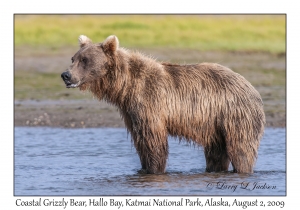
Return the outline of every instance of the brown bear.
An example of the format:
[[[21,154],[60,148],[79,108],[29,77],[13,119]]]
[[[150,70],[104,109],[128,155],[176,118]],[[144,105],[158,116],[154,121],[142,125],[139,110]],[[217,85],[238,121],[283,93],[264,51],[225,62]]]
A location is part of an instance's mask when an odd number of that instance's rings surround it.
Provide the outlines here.
[[[166,63],[161,63],[138,52],[133,52],[119,47],[118,37],[111,35],[102,43],[93,44],[88,37],[81,35],[79,39],[80,49],[72,58],[72,63],[68,69],[61,74],[67,88],[77,88],[91,91],[99,100],[103,99],[112,104],[117,106],[129,132],[140,159],[142,169],[148,173],[164,173],[168,156],[168,135],[176,137],[203,146],[206,160],[206,172],[213,172],[227,171],[231,162],[235,173],[252,173],[257,156],[258,147],[264,130],[265,118],[262,100],[259,93],[254,88],[244,77],[221,65],[212,63],[205,63],[186,65],[181,65]]]

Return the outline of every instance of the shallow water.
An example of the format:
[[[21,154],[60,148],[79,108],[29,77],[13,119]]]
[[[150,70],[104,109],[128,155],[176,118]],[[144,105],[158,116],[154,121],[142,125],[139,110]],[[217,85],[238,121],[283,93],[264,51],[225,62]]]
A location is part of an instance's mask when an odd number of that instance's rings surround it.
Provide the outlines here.
[[[78,195],[200,195],[286,195],[286,134],[284,128],[267,128],[259,149],[259,154],[253,174],[219,173],[206,173],[203,149],[169,138],[169,156],[166,174],[158,175],[142,174],[138,172],[141,166],[136,152],[125,129],[105,128],[71,129],[35,127],[16,127],[14,138],[14,195]]]

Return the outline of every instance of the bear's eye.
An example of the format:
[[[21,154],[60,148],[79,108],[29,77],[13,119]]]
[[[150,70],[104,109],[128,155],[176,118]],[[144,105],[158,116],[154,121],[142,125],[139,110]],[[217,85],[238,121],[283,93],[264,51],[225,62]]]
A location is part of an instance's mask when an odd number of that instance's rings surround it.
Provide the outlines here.
[[[72,56],[71,60],[73,64],[74,61],[74,58]]]
[[[87,58],[84,57],[80,60],[85,64],[87,63]]]

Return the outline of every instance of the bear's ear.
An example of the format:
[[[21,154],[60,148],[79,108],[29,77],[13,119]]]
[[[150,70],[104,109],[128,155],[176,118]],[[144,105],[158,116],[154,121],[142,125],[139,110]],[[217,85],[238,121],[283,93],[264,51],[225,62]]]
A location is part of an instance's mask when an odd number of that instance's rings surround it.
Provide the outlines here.
[[[102,44],[104,52],[111,54],[114,54],[117,50],[119,47],[119,41],[117,37],[114,35],[109,36]]]
[[[90,44],[92,44],[92,42],[88,37],[84,35],[80,35],[78,39],[79,43],[79,44],[81,48]]]

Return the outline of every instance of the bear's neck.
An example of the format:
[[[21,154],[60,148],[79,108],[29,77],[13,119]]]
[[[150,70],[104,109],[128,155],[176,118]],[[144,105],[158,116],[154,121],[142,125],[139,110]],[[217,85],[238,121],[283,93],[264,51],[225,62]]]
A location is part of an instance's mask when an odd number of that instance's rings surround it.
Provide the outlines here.
[[[146,56],[138,52],[131,52],[126,50],[120,49],[116,57],[116,69],[106,78],[107,88],[104,94],[104,98],[106,101],[115,105],[122,110],[126,109],[127,111],[130,107],[129,108],[125,101],[133,101],[138,103],[138,98],[130,99],[134,96],[139,96],[144,92],[146,81],[150,79],[152,80],[156,77],[160,77],[163,76],[163,68],[161,64],[153,59]],[[132,106],[138,105],[133,103]]]

